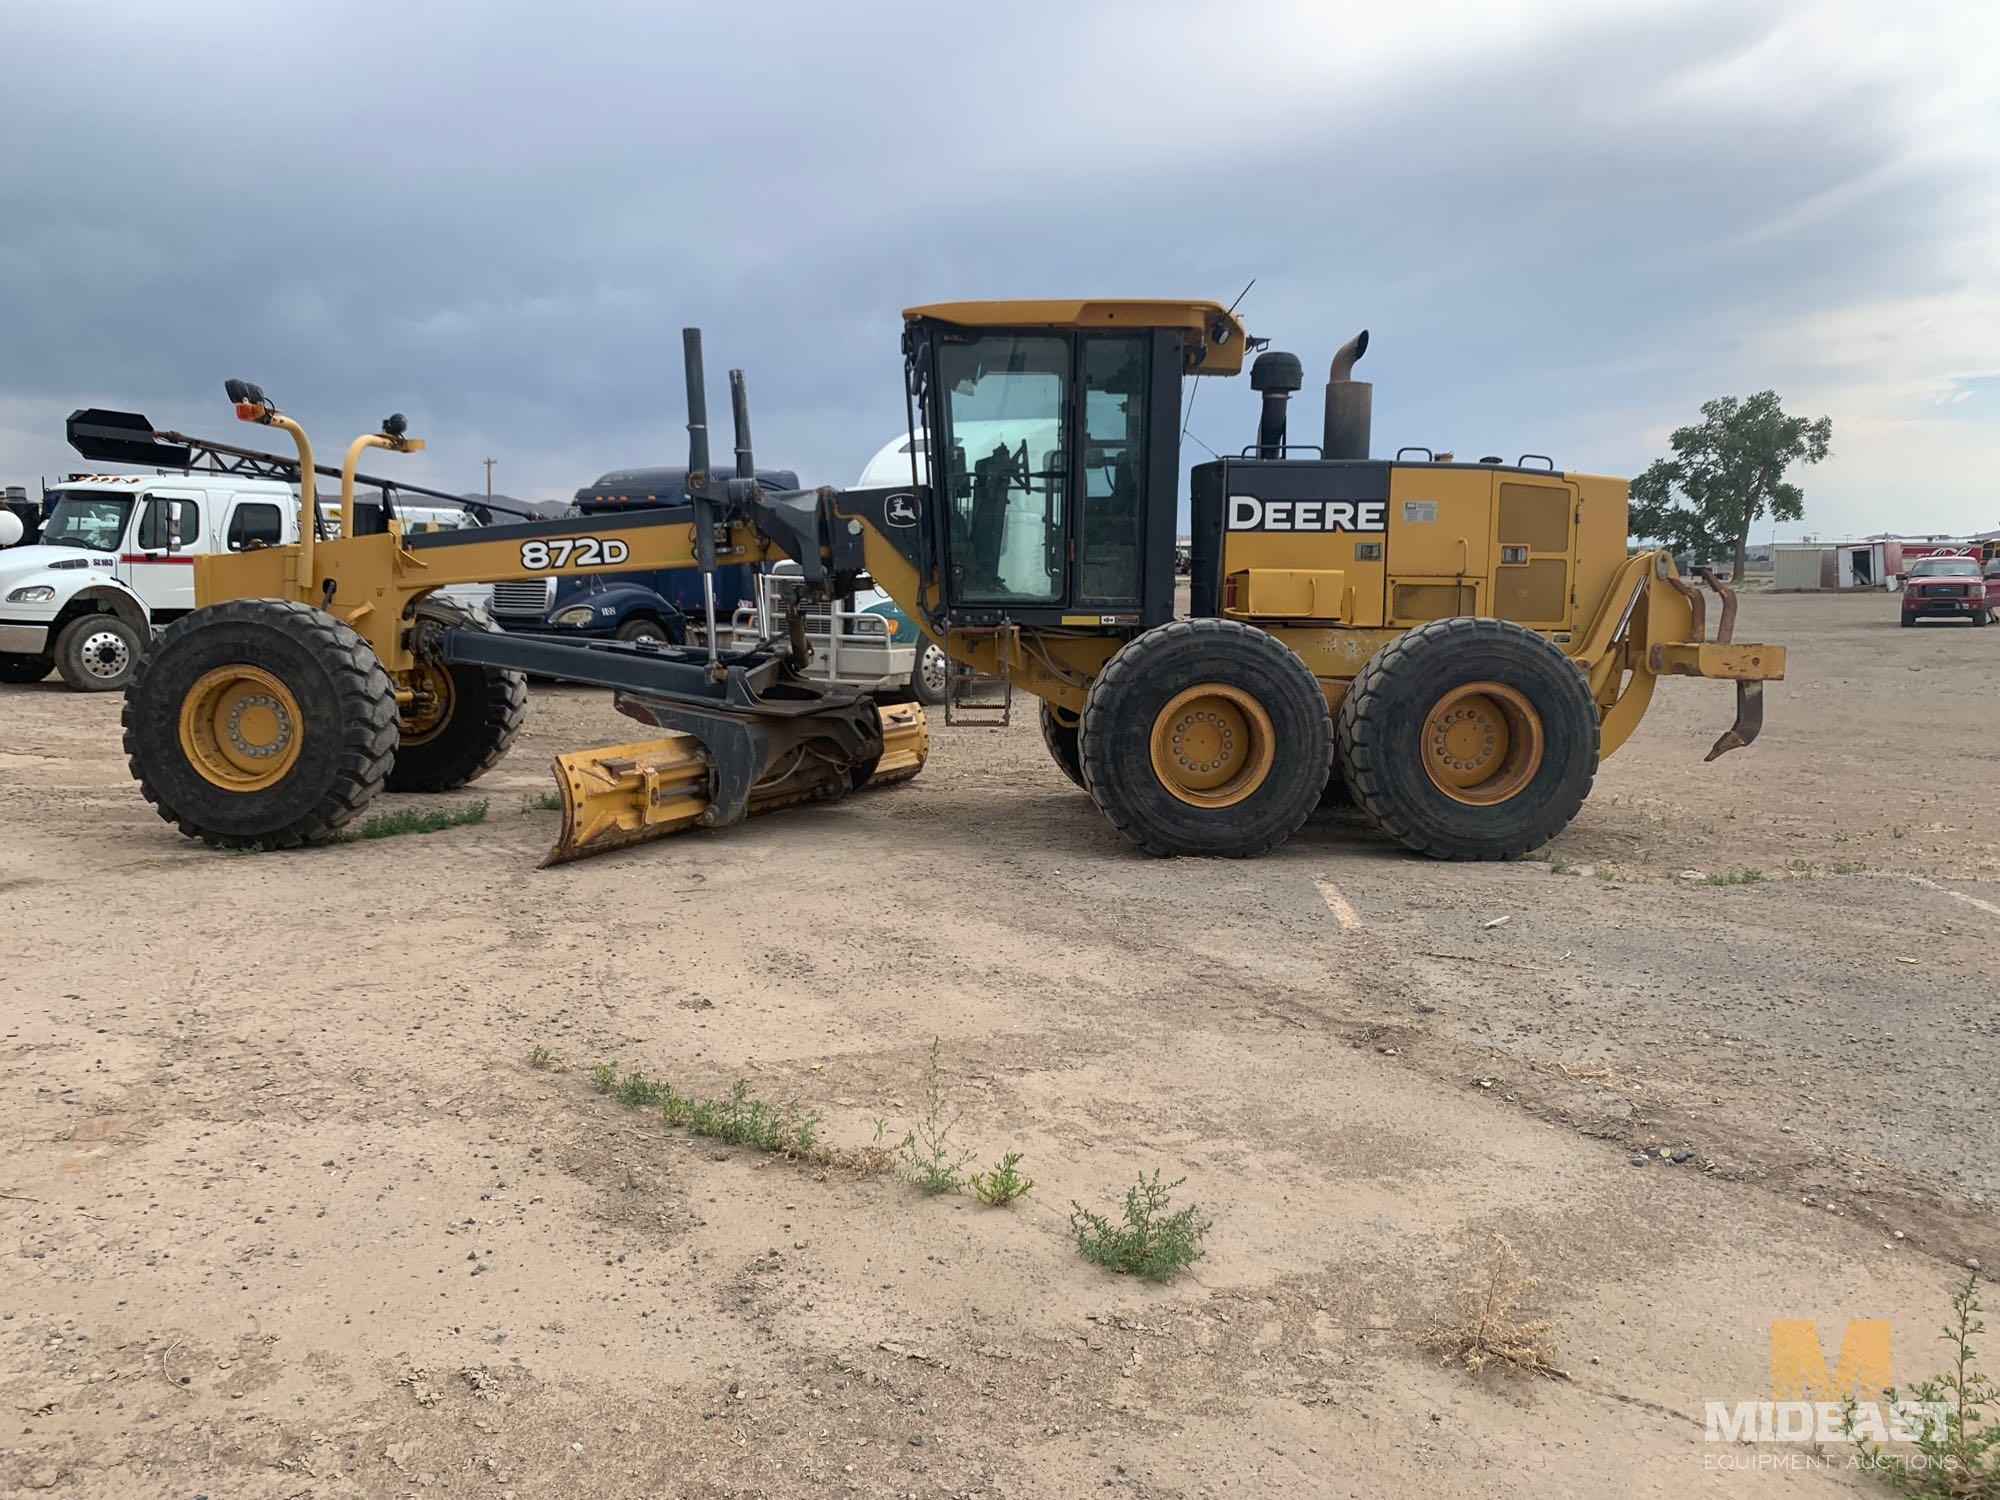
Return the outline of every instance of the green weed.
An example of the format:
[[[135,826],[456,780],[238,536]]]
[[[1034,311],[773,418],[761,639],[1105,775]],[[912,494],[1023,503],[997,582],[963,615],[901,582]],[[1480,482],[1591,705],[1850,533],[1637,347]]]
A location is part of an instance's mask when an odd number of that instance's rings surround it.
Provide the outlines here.
[[[563,804],[560,792],[549,791],[523,797],[523,811],[545,811],[560,810]]]
[[[530,1067],[541,1070],[547,1070],[554,1066],[555,1059],[552,1053],[545,1046],[537,1045],[528,1054],[527,1062]]]
[[[1765,881],[1767,877],[1764,872],[1758,869],[1748,867],[1732,872],[1716,872],[1706,875],[1701,883],[1707,886],[1731,886],[1753,884]]]
[[[847,1158],[824,1147],[819,1134],[821,1115],[801,1108],[795,1099],[776,1106],[749,1093],[747,1081],[737,1080],[728,1095],[716,1100],[683,1095],[667,1083],[648,1079],[635,1068],[620,1075],[612,1063],[599,1063],[592,1071],[592,1083],[598,1092],[613,1096],[626,1108],[657,1107],[665,1124],[736,1145],[748,1145],[770,1153],[810,1159],[826,1165],[854,1165]]]
[[[973,1192],[980,1202],[989,1206],[1003,1206],[1024,1195],[1034,1187],[1034,1180],[1016,1170],[1024,1155],[1019,1152],[1009,1152],[1004,1154],[998,1165],[986,1173],[973,1172],[969,1180]]]
[[[1080,1256],[1120,1274],[1136,1274],[1156,1283],[1168,1280],[1206,1255],[1200,1244],[1212,1225],[1193,1204],[1168,1213],[1172,1192],[1184,1183],[1184,1178],[1162,1185],[1157,1168],[1149,1179],[1143,1173],[1125,1195],[1122,1224],[1118,1225],[1072,1201],[1071,1227]]]
[[[1859,1451],[1859,1466],[1901,1495],[1939,1500],[2000,1494],[2000,1415],[1982,1419],[1985,1410],[2000,1406],[2000,1383],[1978,1367],[1971,1339],[1985,1331],[1977,1295],[1978,1273],[1973,1271],[1952,1299],[1952,1318],[1939,1337],[1953,1347],[1950,1366],[1944,1373],[1912,1386],[1905,1400],[1938,1412],[1940,1420],[1918,1419],[1913,1454],[1891,1454],[1881,1440],[1857,1434],[1859,1404],[1850,1396],[1845,1404],[1843,1430]],[[1883,1392],[1891,1407],[1900,1400],[1894,1387]]]
[[[407,809],[372,816],[363,822],[356,835],[362,839],[377,839],[410,834],[425,834],[484,822],[490,806],[486,799],[480,799],[459,808]]]
[[[924,1092],[924,1114],[897,1147],[907,1176],[929,1196],[959,1191],[964,1185],[964,1168],[974,1157],[972,1150],[960,1148],[952,1137],[958,1123],[957,1116],[947,1116],[943,1098],[938,1039],[934,1037],[929,1053]]]

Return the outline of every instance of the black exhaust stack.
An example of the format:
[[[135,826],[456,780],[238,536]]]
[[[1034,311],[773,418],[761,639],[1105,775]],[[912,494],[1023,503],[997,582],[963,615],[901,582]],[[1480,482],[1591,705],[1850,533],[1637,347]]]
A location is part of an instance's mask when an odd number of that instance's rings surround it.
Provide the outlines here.
[[[1291,395],[1303,386],[1303,368],[1297,356],[1282,351],[1269,351],[1260,355],[1253,364],[1250,379],[1251,388],[1263,395],[1257,442],[1258,458],[1283,459],[1287,435],[1287,410]]]
[[[1323,439],[1323,456],[1328,459],[1364,460],[1369,457],[1372,432],[1372,383],[1353,380],[1352,374],[1355,363],[1366,353],[1370,335],[1364,330],[1339,349],[1333,358],[1325,391],[1325,417]]]

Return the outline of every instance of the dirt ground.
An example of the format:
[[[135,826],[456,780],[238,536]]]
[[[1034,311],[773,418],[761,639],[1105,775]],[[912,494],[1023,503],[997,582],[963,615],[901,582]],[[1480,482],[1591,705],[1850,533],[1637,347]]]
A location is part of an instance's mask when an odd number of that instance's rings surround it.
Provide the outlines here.
[[[458,801],[491,800],[486,826],[288,854],[225,856],[182,841],[141,802],[119,755],[115,699],[0,687],[0,1084],[8,1101],[0,1176],[0,1492],[116,1497],[569,1496],[1523,1495],[1866,1492],[1841,1468],[1757,1469],[1808,1451],[1705,1442],[1703,1402],[1769,1396],[1769,1321],[1815,1318],[1830,1362],[1845,1319],[1890,1318],[1900,1382],[1942,1363],[1933,1335],[1967,1257],[2000,1266],[2000,1009],[2000,631],[1899,629],[1888,597],[1752,596],[1739,633],[1792,647],[1760,744],[1707,766],[1700,756],[1731,715],[1727,686],[1672,682],[1548,859],[1500,867],[1440,866],[1408,858],[1335,809],[1260,862],[1157,861],[1132,854],[1044,756],[1030,711],[1006,731],[938,728],[927,772],[909,785],[542,872],[555,814],[530,808],[552,752],[631,736],[598,693],[539,689],[515,754]],[[963,1137],[987,1159],[1019,1149],[1037,1187],[1007,1210],[700,1141],[592,1091],[590,1066],[605,1059],[694,1091],[796,1096],[850,1146],[914,1118],[933,1036]],[[1567,1380],[1441,1368],[1420,1342],[1501,1232],[1525,1255]],[[1081,1262],[1066,1231],[1071,1199],[1099,1207],[1156,1167],[1213,1220],[1204,1262],[1162,1287]]]

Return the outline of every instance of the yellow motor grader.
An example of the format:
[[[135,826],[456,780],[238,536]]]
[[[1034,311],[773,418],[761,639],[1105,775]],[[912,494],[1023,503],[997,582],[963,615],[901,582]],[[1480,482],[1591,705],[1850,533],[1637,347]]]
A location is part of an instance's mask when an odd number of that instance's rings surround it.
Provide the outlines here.
[[[689,445],[687,506],[449,531],[355,527],[352,468],[366,446],[411,447],[399,424],[356,440],[344,469],[339,537],[316,537],[308,518],[296,544],[196,558],[197,609],[160,633],[128,689],[123,728],[133,773],[163,817],[212,844],[288,847],[336,833],[382,791],[463,785],[497,761],[521,721],[524,673],[612,687],[618,708],[663,736],[557,758],[564,822],[551,862],[916,775],[928,747],[923,712],[812,683],[800,611],[873,577],[962,674],[1033,694],[1050,755],[1131,842],[1152,854],[1249,856],[1285,841],[1324,797],[1342,788],[1376,825],[1412,850],[1447,859],[1511,858],[1543,845],[1576,815],[1600,761],[1631,736],[1661,675],[1722,677],[1738,684],[1738,715],[1709,758],[1757,736],[1763,681],[1783,676],[1783,648],[1732,641],[1736,601],[1718,582],[1719,629],[1707,639],[1704,602],[1664,551],[1628,552],[1626,483],[1537,460],[1454,462],[1421,449],[1370,457],[1371,387],[1352,377],[1365,332],[1333,358],[1320,445],[1291,443],[1287,410],[1304,377],[1296,356],[1266,350],[1250,370],[1263,404],[1255,443],[1191,470],[1192,617],[1175,616],[1180,394],[1189,378],[1238,374],[1254,345],[1232,313],[1213,301],[1077,300],[935,303],[903,315],[910,482],[866,490],[771,491],[757,482],[742,372],[732,372],[734,475],[711,465],[699,331],[685,334]],[[705,640],[689,647],[500,633],[432,597],[444,585],[676,566],[699,567],[708,585]],[[713,569],[784,558],[800,565],[782,638],[724,650],[714,616]],[[315,472],[305,434],[254,386],[229,382],[238,417],[291,432],[305,477]]]

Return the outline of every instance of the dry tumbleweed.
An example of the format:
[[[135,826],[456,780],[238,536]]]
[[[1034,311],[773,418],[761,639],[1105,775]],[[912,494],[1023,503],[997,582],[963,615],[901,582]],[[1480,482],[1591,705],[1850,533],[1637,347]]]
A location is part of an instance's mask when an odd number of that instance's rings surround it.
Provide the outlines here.
[[[1460,1363],[1475,1376],[1494,1360],[1518,1369],[1557,1378],[1570,1378],[1554,1364],[1555,1350],[1546,1339],[1552,1325],[1545,1321],[1519,1322],[1513,1316],[1520,1301],[1540,1286],[1540,1280],[1528,1274],[1525,1266],[1504,1236],[1495,1235],[1485,1264],[1484,1285],[1461,1288],[1462,1321],[1440,1324],[1424,1339],[1424,1347],[1439,1355],[1443,1364]]]

